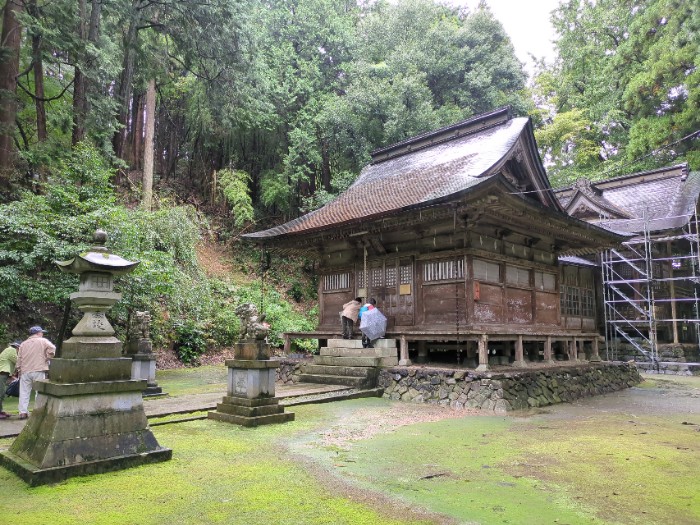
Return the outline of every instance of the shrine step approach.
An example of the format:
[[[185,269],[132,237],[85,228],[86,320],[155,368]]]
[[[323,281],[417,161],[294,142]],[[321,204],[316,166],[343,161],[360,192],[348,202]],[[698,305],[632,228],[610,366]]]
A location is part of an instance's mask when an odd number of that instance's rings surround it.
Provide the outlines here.
[[[355,388],[367,389],[376,388],[379,368],[383,366],[396,366],[398,363],[396,339],[382,339],[375,342],[374,348],[363,348],[360,340],[350,339],[329,339],[327,346],[322,348],[319,356],[314,356],[312,364],[303,365],[298,381],[310,383],[343,385]]]

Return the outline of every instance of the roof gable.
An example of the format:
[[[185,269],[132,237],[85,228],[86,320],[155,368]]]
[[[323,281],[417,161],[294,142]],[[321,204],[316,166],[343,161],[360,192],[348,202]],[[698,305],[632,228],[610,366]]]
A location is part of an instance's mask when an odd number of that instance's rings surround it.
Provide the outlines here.
[[[566,211],[577,217],[615,231],[635,233],[643,231],[647,227],[652,231],[662,231],[682,227],[694,216],[697,202],[700,195],[700,172],[689,172],[687,163],[651,170],[588,184],[594,194],[582,194],[580,186],[575,185],[554,191]]]
[[[589,179],[579,179],[573,186],[575,192],[566,206],[565,211],[570,215],[579,219],[586,220],[593,220],[602,218],[613,219],[627,219],[632,218],[632,216],[603,197],[601,191],[594,187]]]

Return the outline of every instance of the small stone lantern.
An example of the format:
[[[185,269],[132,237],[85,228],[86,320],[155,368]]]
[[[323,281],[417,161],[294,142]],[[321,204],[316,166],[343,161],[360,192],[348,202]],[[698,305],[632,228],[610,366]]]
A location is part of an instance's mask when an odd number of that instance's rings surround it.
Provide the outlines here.
[[[84,316],[72,331],[72,337],[63,343],[61,355],[51,360],[48,379],[35,383],[38,394],[34,410],[25,427],[7,451],[0,453],[0,463],[16,473],[31,485],[51,483],[71,477],[121,469],[142,464],[170,459],[173,451],[160,446],[149,428],[143,405],[142,392],[146,386],[146,380],[131,380],[131,358],[122,357],[122,346],[105,314],[122,296],[114,291],[114,277],[131,272],[139,263],[129,261],[111,253],[104,247],[108,236],[99,229],[94,236],[95,246],[72,259],[56,263],[62,271],[79,274],[80,280],[79,290],[69,296]]]

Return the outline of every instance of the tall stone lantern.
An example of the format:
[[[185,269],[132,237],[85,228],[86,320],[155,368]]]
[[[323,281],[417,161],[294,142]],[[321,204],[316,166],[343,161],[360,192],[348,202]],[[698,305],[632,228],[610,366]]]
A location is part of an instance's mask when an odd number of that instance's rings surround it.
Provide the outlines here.
[[[122,346],[105,314],[122,296],[114,291],[114,276],[128,274],[139,264],[110,253],[105,246],[107,234],[98,230],[94,236],[95,247],[69,260],[56,263],[62,271],[79,274],[80,278],[79,290],[69,296],[84,316],[72,331],[72,337],[63,343],[61,354],[50,362],[49,379],[36,383],[38,395],[34,410],[25,427],[7,451],[0,453],[0,462],[31,485],[51,483],[70,477],[116,470],[147,463],[168,460],[173,455],[171,450],[160,446],[149,428],[143,405],[142,391],[146,388],[146,380],[131,380],[131,359],[122,357]]]

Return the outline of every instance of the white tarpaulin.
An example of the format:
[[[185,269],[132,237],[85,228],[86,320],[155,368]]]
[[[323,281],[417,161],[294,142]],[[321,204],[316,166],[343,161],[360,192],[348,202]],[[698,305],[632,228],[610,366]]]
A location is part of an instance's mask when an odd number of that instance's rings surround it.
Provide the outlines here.
[[[363,312],[360,325],[360,329],[367,338],[371,340],[379,339],[385,335],[387,320],[385,316],[376,308]]]

